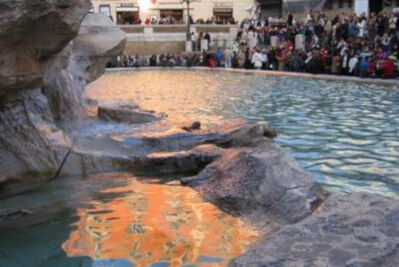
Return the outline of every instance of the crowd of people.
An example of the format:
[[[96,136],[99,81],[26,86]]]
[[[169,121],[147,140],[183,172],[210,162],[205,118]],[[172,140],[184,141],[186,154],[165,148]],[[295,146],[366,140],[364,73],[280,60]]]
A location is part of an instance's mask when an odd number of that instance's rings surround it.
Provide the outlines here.
[[[343,13],[331,18],[322,13],[308,15],[303,23],[298,23],[292,14],[289,15],[284,26],[280,27],[271,25],[267,22],[245,20],[241,25],[241,30],[238,37],[241,46],[246,47],[244,66],[248,68],[254,67],[258,68],[289,71],[334,74],[370,77],[395,78],[398,73],[399,43],[399,22],[398,15],[382,12],[378,14],[371,13],[368,18],[364,15],[358,16]]]
[[[284,23],[271,23],[268,19],[256,20],[245,19],[240,25],[240,30],[235,41],[225,49],[217,46],[211,49],[211,39],[209,33],[200,33],[197,39],[193,38],[193,48],[202,52],[188,56],[172,55],[155,55],[148,59],[123,56],[118,64],[122,66],[203,66],[237,68],[273,70],[303,72],[369,77],[394,78],[398,76],[399,64],[399,23],[398,14],[383,12],[377,14],[372,13],[367,18],[364,14],[359,16],[342,13],[331,19],[323,13],[309,14],[303,22],[299,23],[291,13]]]
[[[219,48],[213,53],[209,51],[203,51],[201,54],[195,53],[183,56],[178,54],[169,54],[153,55],[149,57],[141,56],[137,55],[131,56],[123,55],[118,57],[113,61],[110,62],[107,67],[111,68],[116,67],[162,67],[192,67],[196,66],[215,67],[222,67],[224,66],[238,68],[240,67],[239,59],[237,55],[232,56],[231,60],[227,60],[223,57],[226,55],[223,50]]]

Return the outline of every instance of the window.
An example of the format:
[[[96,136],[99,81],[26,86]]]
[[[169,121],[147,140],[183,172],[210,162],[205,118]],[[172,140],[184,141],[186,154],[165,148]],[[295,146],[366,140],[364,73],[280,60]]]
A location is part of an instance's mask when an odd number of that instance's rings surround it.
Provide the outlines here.
[[[213,13],[217,20],[227,20],[232,18],[233,16],[233,9],[231,8],[214,8]]]
[[[183,10],[181,9],[161,9],[160,12],[160,17],[162,18],[166,18],[171,17],[178,21],[182,20],[183,16]]]
[[[124,3],[116,7],[117,24],[122,24],[120,25],[127,24],[140,24],[141,22],[139,16],[139,8],[133,4],[129,3]]]
[[[102,14],[103,14],[109,17],[111,16],[111,9],[110,5],[100,5],[99,8],[99,13]]]
[[[333,0],[327,0],[326,4],[325,5],[325,9],[329,9],[329,10],[333,9]]]

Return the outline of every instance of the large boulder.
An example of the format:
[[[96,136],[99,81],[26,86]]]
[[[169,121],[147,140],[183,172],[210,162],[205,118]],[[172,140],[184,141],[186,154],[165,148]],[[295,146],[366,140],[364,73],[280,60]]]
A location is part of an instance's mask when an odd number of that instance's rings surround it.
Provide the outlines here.
[[[54,56],[62,50],[73,38],[77,36],[81,22],[90,7],[90,0],[2,0],[0,3],[0,46],[0,71],[0,95],[6,94],[14,90],[29,89],[37,88],[41,86],[48,59]]]
[[[318,205],[326,198],[326,194],[316,182],[309,173],[300,168],[294,158],[281,148],[271,142],[263,141],[253,148],[244,147],[233,149],[229,149],[219,158],[208,166],[196,176],[182,179],[182,183],[190,185],[200,192],[205,199],[214,203],[226,211],[243,217],[260,227],[274,230],[284,225],[297,222],[309,216]]]
[[[329,197],[321,207],[310,216],[299,223],[288,226],[271,235],[265,237],[253,248],[231,262],[229,266],[279,266],[283,267],[300,266],[343,266],[352,267],[399,266],[399,204],[397,200],[367,193],[353,193],[349,195],[336,194]]]

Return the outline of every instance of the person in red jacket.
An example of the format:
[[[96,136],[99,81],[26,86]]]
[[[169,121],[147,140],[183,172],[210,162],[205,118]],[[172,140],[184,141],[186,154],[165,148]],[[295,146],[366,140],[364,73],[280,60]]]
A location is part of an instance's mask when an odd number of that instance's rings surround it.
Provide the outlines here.
[[[369,68],[368,66],[368,71],[369,77],[373,77],[371,78],[375,77],[376,73],[375,74],[376,70],[376,61],[374,57],[372,57],[370,61]]]
[[[395,66],[394,62],[396,61],[396,57],[392,56],[389,57],[389,58],[382,63],[382,68],[381,66],[382,72],[382,78],[394,78],[395,76]]]

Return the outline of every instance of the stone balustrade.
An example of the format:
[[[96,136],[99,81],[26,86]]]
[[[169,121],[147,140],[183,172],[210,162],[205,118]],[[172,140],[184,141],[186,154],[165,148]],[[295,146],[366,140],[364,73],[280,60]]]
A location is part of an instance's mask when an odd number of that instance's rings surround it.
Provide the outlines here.
[[[177,53],[185,51],[186,31],[186,25],[121,25],[119,26],[127,35],[127,44],[125,52],[129,54],[135,54],[146,55],[164,53]],[[236,37],[239,30],[239,25],[219,25],[197,24],[192,24],[189,31],[193,32],[196,40],[201,32],[206,32],[210,34],[211,38],[211,47],[215,48],[219,47],[224,48],[228,46]]]

